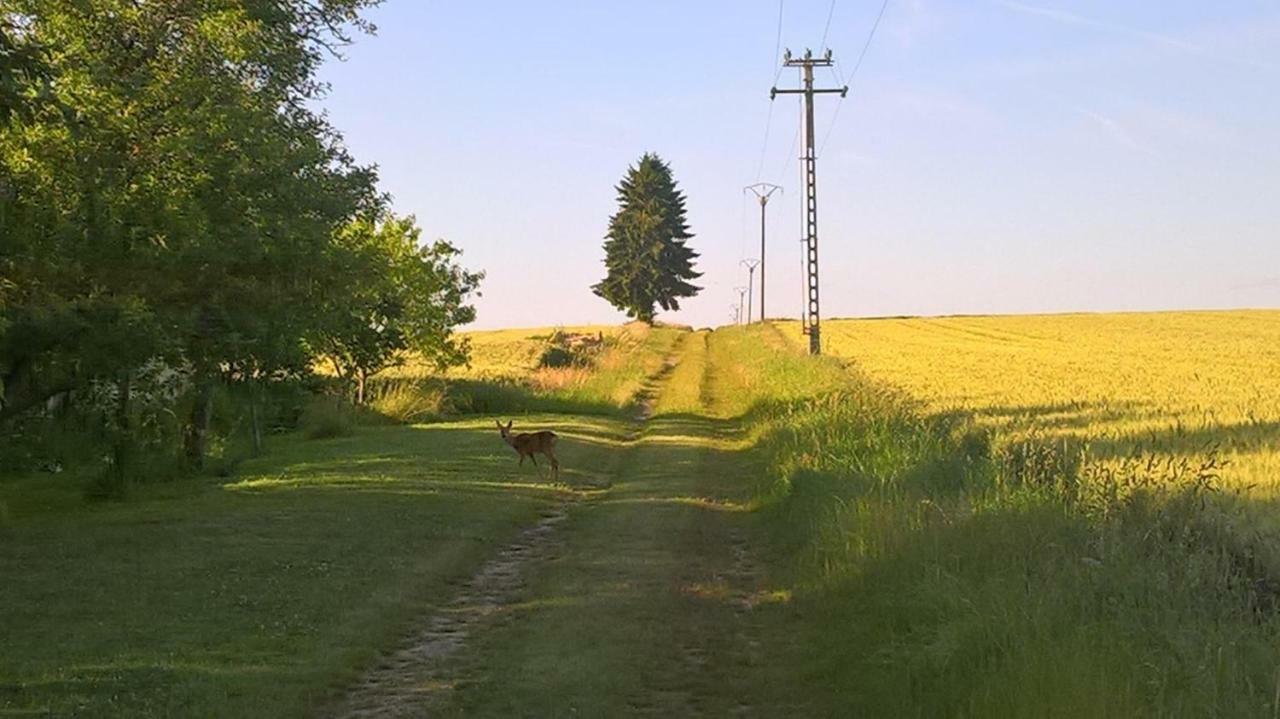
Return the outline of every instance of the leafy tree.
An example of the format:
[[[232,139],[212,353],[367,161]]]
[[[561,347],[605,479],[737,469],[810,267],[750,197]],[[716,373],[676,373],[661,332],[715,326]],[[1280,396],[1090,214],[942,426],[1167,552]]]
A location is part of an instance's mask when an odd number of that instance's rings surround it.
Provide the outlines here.
[[[208,0],[200,2],[137,2],[133,0],[0,0],[0,62],[40,68],[0,80],[0,99],[6,106],[37,96],[33,84],[47,74],[39,102],[24,102],[0,120],[0,421],[21,413],[59,392],[103,381],[126,385],[143,363],[159,360],[190,373],[196,387],[186,450],[196,465],[203,455],[214,384],[230,380],[267,378],[303,371],[310,364],[304,339],[327,317],[317,309],[330,286],[327,261],[336,232],[353,218],[383,206],[372,171],[354,164],[334,130],[308,106],[323,91],[313,74],[325,55],[346,42],[346,29],[366,27],[357,14],[374,0]],[[128,403],[130,391],[115,394]]]
[[[42,49],[29,39],[14,18],[0,15],[0,123],[5,122],[16,113],[26,113],[42,93],[48,78],[47,69],[43,61]]]
[[[413,217],[398,218],[388,214],[380,222],[367,217],[355,220],[338,233],[334,259],[334,271],[360,280],[335,285],[345,289],[333,293],[326,302],[327,320],[321,324],[314,340],[318,350],[329,359],[340,378],[355,386],[356,402],[364,403],[366,379],[386,368],[402,363],[411,351],[443,368],[461,363],[466,357],[467,344],[452,333],[455,327],[475,320],[475,308],[465,303],[477,288],[483,274],[468,272],[456,263],[460,250],[443,240],[423,245]]]
[[[685,195],[678,189],[668,164],[655,154],[646,153],[632,166],[617,187],[619,211],[611,217],[605,243],[607,276],[592,290],[629,316],[652,324],[656,305],[665,310],[679,310],[679,298],[694,297],[701,289],[690,283],[702,275],[692,267],[698,254],[685,244],[692,237],[685,217]]]

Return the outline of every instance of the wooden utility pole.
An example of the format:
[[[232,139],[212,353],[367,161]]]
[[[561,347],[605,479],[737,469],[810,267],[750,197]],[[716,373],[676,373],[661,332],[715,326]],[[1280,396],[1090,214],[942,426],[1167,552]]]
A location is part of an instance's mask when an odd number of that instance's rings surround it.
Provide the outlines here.
[[[744,298],[749,288],[740,286],[733,289],[739,294],[739,301],[736,306],[738,315],[735,324],[741,324],[741,311],[746,302]]]
[[[765,249],[766,227],[766,206],[770,196],[775,192],[784,188],[770,183],[759,182],[744,188],[744,192],[749,190],[758,198],[760,206],[760,262],[761,280],[760,285],[761,289],[760,316],[762,322],[765,318],[765,300],[766,258]]]
[[[784,56],[784,66],[801,68],[803,87],[798,89],[771,89],[771,100],[780,94],[803,94],[805,106],[803,171],[805,178],[805,194],[803,212],[806,234],[807,304],[806,310],[807,330],[810,341],[810,354],[816,355],[821,353],[817,230],[816,153],[815,147],[813,103],[815,94],[838,93],[844,98],[848,90],[847,84],[840,88],[816,89],[813,85],[813,67],[827,67],[833,64],[831,51],[827,50],[821,58],[813,58],[811,50],[806,50],[803,58],[794,59],[788,49]]]

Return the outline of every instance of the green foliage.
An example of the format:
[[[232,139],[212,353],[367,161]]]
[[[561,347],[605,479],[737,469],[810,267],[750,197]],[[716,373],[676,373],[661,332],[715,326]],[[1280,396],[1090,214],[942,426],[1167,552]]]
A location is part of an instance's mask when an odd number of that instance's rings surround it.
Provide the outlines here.
[[[304,408],[300,418],[300,429],[307,439],[328,439],[350,435],[353,431],[356,421],[354,409],[341,398],[321,396],[312,397]]]
[[[461,251],[443,240],[424,245],[420,240],[420,232],[412,217],[398,218],[388,214],[379,223],[367,217],[355,220],[338,232],[334,246],[334,275],[361,278],[356,282],[340,283],[325,299],[322,322],[313,335],[312,344],[331,361],[340,379],[356,384],[356,401],[363,404],[367,379],[385,368],[402,363],[409,352],[443,370],[466,360],[467,342],[453,333],[454,327],[474,320],[475,310],[465,302],[477,287],[483,274],[467,272],[455,263]]]
[[[27,116],[35,105],[38,97],[47,89],[48,72],[43,55],[43,49],[22,32],[13,18],[0,13],[0,123],[6,122],[16,115]],[[0,193],[7,189],[0,185]],[[4,198],[0,196],[0,204]]]
[[[453,412],[446,385],[440,380],[396,378],[378,382],[369,388],[368,409],[398,424],[409,424],[433,421]]]
[[[617,187],[619,210],[611,217],[604,247],[607,276],[591,289],[630,317],[649,323],[653,321],[657,305],[666,310],[679,310],[679,299],[695,296],[701,289],[690,282],[702,275],[692,268],[698,254],[685,244],[692,236],[686,221],[684,194],[678,189],[668,165],[654,153],[646,153],[632,166]]]
[[[0,0],[0,423],[43,412],[49,399],[114,387],[114,405],[95,408],[111,423],[112,472],[124,482],[126,460],[156,442],[153,408],[133,406],[155,398],[137,390],[153,367],[183,379],[178,391],[166,394],[166,452],[182,444],[184,461],[196,467],[217,450],[220,388],[232,388],[247,399],[255,447],[261,445],[263,397],[276,385],[305,376],[322,351],[336,354],[348,375],[364,379],[410,348],[444,366],[459,361],[467,349],[450,331],[475,315],[464,301],[481,277],[456,266],[457,249],[442,241],[419,247],[417,227],[387,213],[372,170],[356,164],[324,117],[311,109],[324,88],[314,77],[321,60],[349,41],[349,30],[371,30],[359,15],[376,0],[274,0],[270,2],[140,3],[123,0]]]
[[[557,329],[548,339],[538,361],[540,367],[553,368],[590,367],[606,349],[608,345],[602,336],[576,334]]]

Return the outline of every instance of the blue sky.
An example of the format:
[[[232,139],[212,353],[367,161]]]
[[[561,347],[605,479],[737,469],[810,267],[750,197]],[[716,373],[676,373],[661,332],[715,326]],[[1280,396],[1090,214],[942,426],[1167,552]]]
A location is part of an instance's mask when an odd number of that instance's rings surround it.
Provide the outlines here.
[[[891,0],[846,101],[821,97],[817,119],[820,235],[824,316],[847,316],[1280,306],[1280,1]],[[654,150],[669,161],[685,193],[705,291],[662,319],[701,326],[723,324],[745,276],[738,260],[758,254],[758,208],[744,201],[741,187],[758,179],[782,184],[786,193],[769,204],[768,314],[796,316],[801,302],[796,97],[767,98],[777,72],[778,2],[451,2],[389,0],[370,15],[379,29],[321,72],[333,88],[322,104],[359,161],[376,164],[397,212],[416,215],[428,237],[446,237],[464,249],[466,265],[487,271],[476,327],[531,326],[620,321],[622,316],[588,290],[603,274],[601,245],[618,178],[641,153]],[[829,85],[848,75],[880,9],[881,0],[822,0],[783,0],[781,46],[818,49],[825,25],[839,68],[819,76]],[[796,72],[786,70],[778,85],[795,86]]]

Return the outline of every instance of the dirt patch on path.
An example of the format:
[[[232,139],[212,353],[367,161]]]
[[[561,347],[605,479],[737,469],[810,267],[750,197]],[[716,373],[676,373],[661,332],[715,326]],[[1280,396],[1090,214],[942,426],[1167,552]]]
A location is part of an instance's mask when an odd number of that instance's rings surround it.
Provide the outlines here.
[[[514,602],[524,584],[525,571],[529,565],[548,555],[555,542],[554,529],[568,517],[569,506],[577,499],[566,499],[502,549],[475,574],[444,609],[426,618],[424,622],[411,631],[404,645],[368,670],[362,679],[351,689],[333,715],[339,717],[420,717],[427,713],[452,690],[456,681],[449,661],[465,644],[469,636],[494,620],[504,607]]]
[[[634,403],[633,419],[641,425],[637,426],[634,434],[628,441],[634,441],[639,432],[643,428],[642,424],[653,416],[656,404],[663,385],[667,382],[679,363],[678,355],[673,352],[665,358],[661,369],[649,378],[637,394]]]

